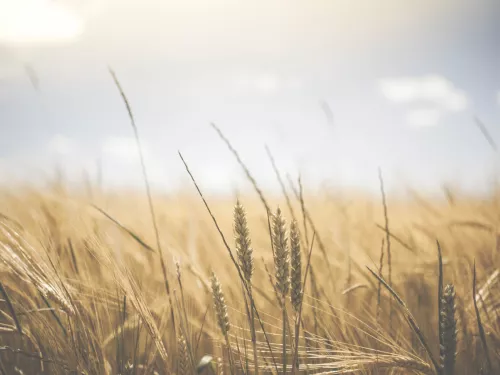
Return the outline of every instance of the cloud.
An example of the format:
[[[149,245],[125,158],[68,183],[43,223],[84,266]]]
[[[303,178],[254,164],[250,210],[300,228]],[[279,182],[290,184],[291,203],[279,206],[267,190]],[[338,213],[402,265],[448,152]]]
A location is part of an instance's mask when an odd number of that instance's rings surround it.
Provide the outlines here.
[[[420,77],[409,77],[389,78],[380,80],[380,89],[383,95],[389,100],[399,104],[425,102],[433,104],[444,111],[450,111],[454,112],[461,111],[467,108],[468,102],[465,92],[455,87],[452,82],[441,76],[437,75],[427,75]]]
[[[426,127],[433,126],[437,125],[443,113],[440,110],[427,108],[423,109],[413,110],[409,111],[406,116],[407,122],[411,125],[417,127]]]
[[[61,155],[66,155],[70,154],[74,151],[75,147],[74,142],[69,138],[63,135],[57,134],[50,139],[47,146],[50,153]]]
[[[115,159],[120,159],[128,162],[133,161],[139,160],[139,153],[137,145],[135,139],[131,137],[108,137],[104,142],[102,146],[102,150],[104,154],[111,157]],[[143,151],[145,158],[148,153],[143,143]]]
[[[264,74],[257,77],[256,76],[255,83],[255,88],[259,91],[265,93],[272,93],[276,92],[279,86],[279,80],[277,76],[272,74]]]
[[[465,110],[468,106],[468,101],[466,93],[462,90],[458,88],[450,81],[439,75],[427,75],[418,77],[407,77],[387,78],[379,80],[379,89],[386,99],[398,105],[408,105],[413,106],[418,105],[425,108],[413,109],[412,107],[406,115],[407,121],[414,126],[435,126],[446,113],[455,113]]]
[[[104,174],[115,183],[121,184],[134,183],[142,183],[142,173],[140,163],[140,157],[135,138],[131,137],[120,137],[114,136],[106,139],[103,143],[101,149],[103,156]],[[164,160],[156,157],[148,147],[148,143],[142,141],[141,143],[148,180],[152,184],[163,186],[170,182],[168,177],[167,171],[164,165]]]
[[[73,40],[82,34],[84,29],[84,24],[82,19],[65,7],[53,1],[45,0],[0,0],[0,43],[19,45],[20,44],[32,44],[62,42]]]
[[[278,76],[274,74],[270,73],[263,73],[259,74],[241,74],[233,78],[233,83],[236,87],[239,90],[247,92],[256,92],[262,94],[272,94],[278,91],[280,87],[280,80]]]

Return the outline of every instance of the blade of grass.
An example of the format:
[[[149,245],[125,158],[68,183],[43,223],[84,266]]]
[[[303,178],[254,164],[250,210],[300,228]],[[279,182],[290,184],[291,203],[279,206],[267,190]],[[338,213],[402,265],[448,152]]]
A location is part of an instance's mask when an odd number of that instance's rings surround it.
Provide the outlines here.
[[[415,254],[416,253],[415,249],[414,249],[400,238],[390,231],[388,233],[385,227],[378,224],[375,224],[377,228],[385,232],[384,233],[389,234],[389,236],[402,246],[411,252]]]
[[[22,328],[12,303],[8,294],[2,283],[0,281],[0,292],[3,296],[13,319],[17,329],[20,335],[22,336],[23,334]]]
[[[438,313],[438,334],[440,346],[444,345],[443,344],[442,319],[441,315],[442,309],[443,287],[443,273],[442,252],[441,247],[439,241],[435,241],[437,242],[438,258]]]
[[[145,249],[152,252],[156,252],[156,250],[154,249],[143,240],[136,234],[131,230],[126,227],[113,217],[102,209],[97,206],[93,204],[91,204],[92,207],[98,211],[115,224],[121,229],[129,235],[138,243]]]
[[[52,315],[62,330],[65,337],[67,337],[67,331],[62,323],[62,322],[59,317],[56,313],[55,309],[53,308],[48,300],[44,295],[44,294],[39,291],[39,293],[42,299]]]
[[[296,220],[295,213],[293,207],[291,203],[291,200],[284,183],[280,173],[276,165],[275,160],[268,146],[266,144],[265,149],[272,166],[273,170],[280,185],[283,194],[286,200],[287,205],[293,220]]]
[[[391,239],[389,228],[389,221],[388,214],[387,203],[384,185],[384,180],[383,180],[381,168],[378,168],[378,175],[382,200],[384,219],[385,224],[386,240],[387,259],[388,267],[388,282],[389,286],[392,286],[392,270],[391,247],[391,243],[390,239]],[[389,325],[392,326],[392,321],[393,311],[392,300],[390,300]]]
[[[476,125],[479,129],[486,140],[494,152],[498,152],[498,148],[495,142],[484,124],[479,118],[475,116],[474,121]]]
[[[247,179],[251,182],[267,212],[270,212],[270,207],[266,200],[262,191],[259,187],[255,179],[252,175],[249,170],[243,162],[238,153],[229,141],[224,135],[220,129],[219,129],[215,123],[210,123],[211,127],[216,131],[219,136],[224,142],[228,148],[234,156],[246,175]]]
[[[114,71],[109,67],[109,71],[120,94],[123,100],[127,110],[138,150],[142,173],[147,195],[148,202],[154,230],[158,250],[160,258],[160,262],[164,280],[164,282],[171,309],[171,316],[175,341],[177,340],[176,336],[176,332],[174,308],[170,291],[170,287],[167,275],[167,269],[163,254],[156,217],[155,211],[152,199],[151,190],[147,174],[142,148],[135,120],[128,100]]]
[[[206,319],[206,317],[210,307],[210,305],[208,305],[205,311],[202,321],[199,333],[198,333],[196,342],[194,350],[194,354],[196,355],[200,341]]]

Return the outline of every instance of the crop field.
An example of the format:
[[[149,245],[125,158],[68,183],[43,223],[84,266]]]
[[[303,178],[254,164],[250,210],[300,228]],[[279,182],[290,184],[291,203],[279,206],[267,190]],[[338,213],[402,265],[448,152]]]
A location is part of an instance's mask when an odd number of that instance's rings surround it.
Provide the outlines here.
[[[166,195],[138,192],[103,191],[91,186],[84,192],[65,187],[61,182],[47,188],[4,188],[1,195],[0,242],[1,276],[0,369],[2,374],[252,374],[256,373],[297,374],[492,374],[500,372],[500,274],[499,195],[479,199],[446,189],[442,199],[424,197],[415,192],[402,200],[382,191],[378,197],[330,190],[307,191],[298,180],[283,185],[282,196],[246,193],[239,197],[203,196],[198,193],[194,184],[180,193]]]

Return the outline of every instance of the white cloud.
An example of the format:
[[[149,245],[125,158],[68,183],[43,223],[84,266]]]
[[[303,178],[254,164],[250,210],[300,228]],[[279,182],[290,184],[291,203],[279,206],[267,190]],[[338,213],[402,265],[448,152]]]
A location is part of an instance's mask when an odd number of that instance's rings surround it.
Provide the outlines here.
[[[131,137],[110,137],[104,141],[102,148],[103,153],[113,158],[128,161],[132,161],[139,160],[139,153],[137,145],[135,139]],[[146,158],[147,151],[142,143],[143,151]]]
[[[437,125],[442,115],[442,112],[436,109],[427,108],[429,109],[424,109],[412,110],[408,112],[406,118],[409,124],[416,127],[426,127],[433,126]]]
[[[53,1],[45,0],[0,0],[0,42],[8,44],[45,43],[61,42],[75,39],[77,37],[82,34],[84,27],[83,20],[63,6]]]
[[[441,76],[437,75],[427,75],[419,77],[410,77],[388,78],[380,80],[379,84],[382,94],[389,100],[398,104],[408,104],[422,102],[430,103],[436,106],[443,111],[458,112],[467,108],[468,102],[465,92],[455,87],[453,83]]]
[[[142,181],[142,176],[139,153],[135,139],[132,137],[115,137],[108,137],[103,143],[101,148],[103,155],[104,174],[109,179],[119,184],[126,183],[137,183]],[[163,163],[163,159],[155,157],[149,148],[147,142],[141,142],[142,149],[149,182],[154,185],[165,186],[169,181],[167,170]]]
[[[69,138],[65,136],[58,134],[51,138],[48,144],[48,149],[50,153],[61,155],[67,155],[73,152],[75,147],[74,142]]]
[[[418,77],[401,77],[381,79],[379,82],[379,87],[382,94],[389,100],[398,105],[408,105],[412,106],[406,114],[406,120],[410,125],[418,127],[424,127],[437,125],[440,120],[448,113],[453,113],[462,111],[466,109],[468,105],[468,100],[465,92],[457,87],[450,81],[439,75],[426,75]],[[414,108],[417,104],[420,108]]]
[[[280,84],[280,80],[278,76],[274,74],[270,73],[263,73],[261,74],[241,74],[237,76],[233,79],[233,83],[238,90],[246,91],[257,92],[261,94],[272,94],[279,90]]]
[[[265,74],[258,76],[255,81],[255,86],[258,91],[265,93],[273,93],[277,91],[279,85],[279,81],[277,76],[272,74]]]

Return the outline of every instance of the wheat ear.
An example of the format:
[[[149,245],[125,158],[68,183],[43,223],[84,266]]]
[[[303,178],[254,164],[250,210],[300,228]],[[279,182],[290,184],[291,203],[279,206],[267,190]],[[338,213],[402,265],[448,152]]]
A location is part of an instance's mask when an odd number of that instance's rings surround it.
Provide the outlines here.
[[[456,307],[455,304],[455,290],[453,284],[449,284],[444,287],[441,305],[440,319],[441,329],[441,340],[440,351],[442,374],[445,375],[454,375],[454,369],[457,346],[457,332],[455,314]]]
[[[280,208],[278,207],[275,215],[273,215],[272,235],[272,239],[274,250],[275,276],[276,280],[276,288],[282,300],[283,323],[282,334],[282,352],[283,374],[286,374],[286,328],[287,324],[286,304],[286,300],[290,287],[290,259],[287,241],[286,222],[282,216]]]
[[[250,234],[247,223],[246,214],[243,206],[242,206],[238,200],[234,209],[234,231],[236,252],[241,270],[248,288],[247,289],[249,294],[252,295],[252,287],[251,280],[254,269],[254,265],[253,250],[251,244]],[[255,374],[258,374],[258,368],[259,368],[257,352],[257,344],[255,326],[255,321],[254,310],[250,307],[248,316],[250,325],[254,364],[254,370]]]
[[[300,242],[300,235],[297,223],[294,219],[290,226],[290,243],[291,265],[291,276],[290,280],[291,284],[291,302],[295,313],[298,313],[300,306],[302,298],[302,270]]]
[[[233,368],[232,353],[229,336],[230,325],[229,318],[227,310],[227,306],[225,300],[221,285],[215,273],[212,271],[211,282],[212,294],[213,298],[214,306],[216,314],[217,322],[223,336],[224,336],[229,355],[231,373],[233,373]]]
[[[189,373],[189,361],[188,354],[187,343],[182,333],[178,335],[178,374],[181,375],[188,375]]]

